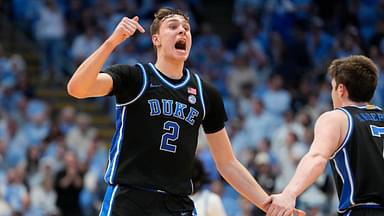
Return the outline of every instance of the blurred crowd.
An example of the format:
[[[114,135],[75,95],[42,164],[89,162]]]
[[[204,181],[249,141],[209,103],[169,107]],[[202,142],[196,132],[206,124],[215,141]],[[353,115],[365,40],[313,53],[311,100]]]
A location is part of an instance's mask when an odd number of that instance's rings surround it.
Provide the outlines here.
[[[143,26],[148,30],[155,11],[162,6],[179,8],[188,12],[193,32],[193,45],[187,65],[215,85],[223,96],[229,120],[227,126],[235,154],[269,193],[280,192],[292,177],[299,160],[309,149],[313,136],[314,121],[322,112],[332,109],[329,80],[326,75],[327,67],[332,59],[357,54],[367,55],[379,65],[380,73],[378,87],[372,102],[381,107],[384,103],[384,0],[237,0],[227,6],[232,7],[232,23],[228,23],[228,35],[220,35],[215,30],[215,23],[208,22],[206,9],[203,0],[108,0],[38,0],[34,1],[12,0],[9,9],[8,18],[38,45],[40,58],[39,78],[43,80],[66,80],[80,63],[96,49],[112,32],[119,20],[124,16],[132,17],[138,15]],[[108,154],[107,143],[103,143],[91,122],[91,116],[77,111],[70,104],[58,112],[52,112],[50,104],[36,97],[34,91],[36,87],[29,85],[27,73],[28,65],[20,53],[7,53],[0,44],[0,216],[19,215],[50,215],[96,215],[102,200],[105,186],[103,176]],[[261,214],[253,205],[241,197],[221,179],[215,168],[205,138],[200,136],[197,155],[208,172],[210,181],[204,188],[219,195],[228,216],[253,216]],[[299,198],[297,207],[306,211],[308,215],[334,215],[338,204],[329,168],[322,177]],[[138,62],[154,62],[155,58],[149,33],[145,33],[131,38],[116,49],[106,64],[134,64]],[[113,114],[113,98],[107,98],[106,111]]]

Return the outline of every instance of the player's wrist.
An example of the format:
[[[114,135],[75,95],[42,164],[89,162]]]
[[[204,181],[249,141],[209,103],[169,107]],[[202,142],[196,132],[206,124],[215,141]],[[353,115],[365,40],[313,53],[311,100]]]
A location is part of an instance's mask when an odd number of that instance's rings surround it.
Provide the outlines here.
[[[286,196],[287,196],[292,199],[296,199],[298,195],[298,193],[294,190],[290,188],[287,188],[283,190],[282,194]]]
[[[114,39],[110,37],[111,38],[109,38],[105,41],[104,46],[105,46],[110,49],[112,49],[112,50],[116,48],[120,43],[115,40]]]

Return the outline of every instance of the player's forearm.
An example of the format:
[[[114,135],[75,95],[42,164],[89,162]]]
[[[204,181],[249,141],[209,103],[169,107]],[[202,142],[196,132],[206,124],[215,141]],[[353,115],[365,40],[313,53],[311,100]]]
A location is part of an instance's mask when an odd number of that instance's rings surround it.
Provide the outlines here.
[[[322,173],[326,166],[328,160],[324,157],[320,155],[308,153],[302,159],[299,164],[293,177],[289,183],[285,188],[283,192],[288,194],[296,198],[297,197],[306,190],[309,186],[313,184]]]
[[[75,72],[72,77],[68,83],[67,87],[68,93],[72,96],[79,98],[83,98],[86,97],[89,90],[95,83],[98,75],[106,61],[116,45],[108,40],[106,40],[98,49],[81,64]]]
[[[269,197],[268,195],[255,180],[253,177],[246,169],[238,160],[234,159],[234,160],[221,164],[217,164],[219,172],[230,185],[236,189],[239,193],[261,209],[266,211],[266,205],[269,201]]]

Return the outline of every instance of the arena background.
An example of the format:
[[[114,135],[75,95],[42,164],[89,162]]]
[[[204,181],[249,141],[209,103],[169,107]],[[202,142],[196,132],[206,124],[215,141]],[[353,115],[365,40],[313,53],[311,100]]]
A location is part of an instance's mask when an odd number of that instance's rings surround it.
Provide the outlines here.
[[[229,132],[236,155],[268,192],[280,192],[292,175],[299,160],[308,149],[313,137],[313,121],[323,112],[331,109],[330,84],[325,72],[331,59],[356,54],[365,54],[377,63],[380,69],[379,83],[373,102],[381,107],[384,103],[384,0],[241,0],[237,1],[219,0],[172,0],[168,1],[154,0],[1,0],[0,5],[0,216],[17,215],[59,215],[62,208],[81,209],[81,216],[97,215],[103,195],[105,185],[103,178],[109,143],[113,134],[114,102],[112,97],[82,100],[71,99],[66,92],[66,82],[77,66],[104,41],[122,17],[138,15],[143,26],[148,30],[154,11],[162,6],[178,7],[189,12],[193,35],[193,46],[188,63],[190,68],[215,84],[224,98],[229,121],[226,126]],[[251,216],[260,214],[250,203],[243,199],[219,177],[208,151],[205,139],[201,136],[197,155],[203,162],[213,183],[205,187],[220,195],[228,216]],[[338,204],[329,168],[322,177],[298,199],[298,207],[306,211],[308,215],[334,215]],[[149,32],[129,39],[116,50],[106,64],[154,61],[154,57]],[[57,186],[62,177],[62,170],[70,170],[80,181],[68,188]]]

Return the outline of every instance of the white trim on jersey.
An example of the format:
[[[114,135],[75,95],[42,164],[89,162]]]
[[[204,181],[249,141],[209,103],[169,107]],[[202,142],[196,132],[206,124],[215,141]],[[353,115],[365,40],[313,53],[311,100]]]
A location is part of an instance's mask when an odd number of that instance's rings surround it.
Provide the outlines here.
[[[348,123],[348,127],[346,136],[343,141],[341,145],[340,146],[330,158],[331,159],[335,158],[335,157],[340,150],[343,149],[349,140],[351,136],[353,127],[353,121],[352,117],[348,111],[346,109],[342,108],[337,108],[342,111],[347,115]]]
[[[106,194],[103,201],[100,211],[99,216],[110,216],[111,214],[112,206],[114,201],[115,195],[115,194],[119,186],[120,185],[114,185],[116,186],[109,185],[107,189]],[[112,193],[110,193],[110,189],[112,189]],[[109,195],[110,194],[112,195]],[[105,212],[106,211],[108,212]]]
[[[345,148],[344,147],[343,151],[345,163],[346,169],[347,169],[348,179],[350,183],[351,190],[350,195],[350,201],[352,205],[355,205],[355,202],[353,201],[354,187],[354,183],[352,178],[352,174],[349,163],[349,159]]]
[[[340,213],[344,213],[352,206],[356,205],[354,201],[353,202],[354,188],[354,183],[352,177],[352,172],[351,170],[348,156],[347,151],[344,147],[342,151],[343,154],[338,156],[338,162],[336,158],[332,160],[334,162],[335,168],[343,183],[343,191],[346,190],[346,191],[350,190],[349,195],[349,201],[348,205],[349,206],[345,206],[343,200],[348,197],[345,197],[341,194],[340,200],[340,204],[339,208],[343,207],[345,208],[347,207],[347,209],[342,209],[344,210],[339,209],[338,212]],[[344,169],[344,175],[343,174],[340,170],[339,166]]]
[[[332,160],[334,163],[335,168],[338,174],[341,179],[343,184],[344,184],[345,181],[343,176],[338,166],[337,165],[336,159],[332,159]]]
[[[203,89],[200,77],[196,74],[194,74],[196,78],[198,86],[199,93],[199,97],[200,95],[203,111],[203,118],[201,119],[204,119],[206,114],[205,100],[204,99],[203,93]]]
[[[110,176],[109,183],[112,184],[113,184],[113,178],[116,170],[117,159],[120,154],[122,138],[124,136],[123,134],[123,130],[125,121],[125,117],[126,111],[125,113],[126,107],[123,107],[122,113],[121,116],[121,126],[119,129],[119,136],[118,138],[116,151],[114,157],[112,164]]]
[[[373,109],[372,108],[382,111],[382,108],[378,106],[374,105],[367,105],[359,106],[355,105],[351,105],[349,106],[354,107],[362,109],[371,109],[369,108]]]
[[[179,88],[183,86],[189,81],[190,77],[190,73],[188,69],[186,70],[187,72],[186,77],[184,81],[180,83],[175,85],[166,80],[152,63],[149,63],[149,65],[152,69],[158,78],[167,85],[171,87],[177,89],[175,88]]]
[[[147,85],[147,76],[144,68],[141,63],[140,65],[139,62],[137,65],[139,66],[143,74],[143,77],[144,81],[143,86],[141,90],[137,96],[133,99],[132,100],[122,104],[116,104],[116,106],[125,106],[131,104],[141,97],[145,90]]]
[[[340,210],[336,211],[339,213],[344,213],[348,211],[348,210],[350,211],[354,210],[352,208],[359,206],[377,206],[381,207],[383,205],[376,203],[372,202],[368,202],[366,203],[359,203],[351,205],[348,209]]]

